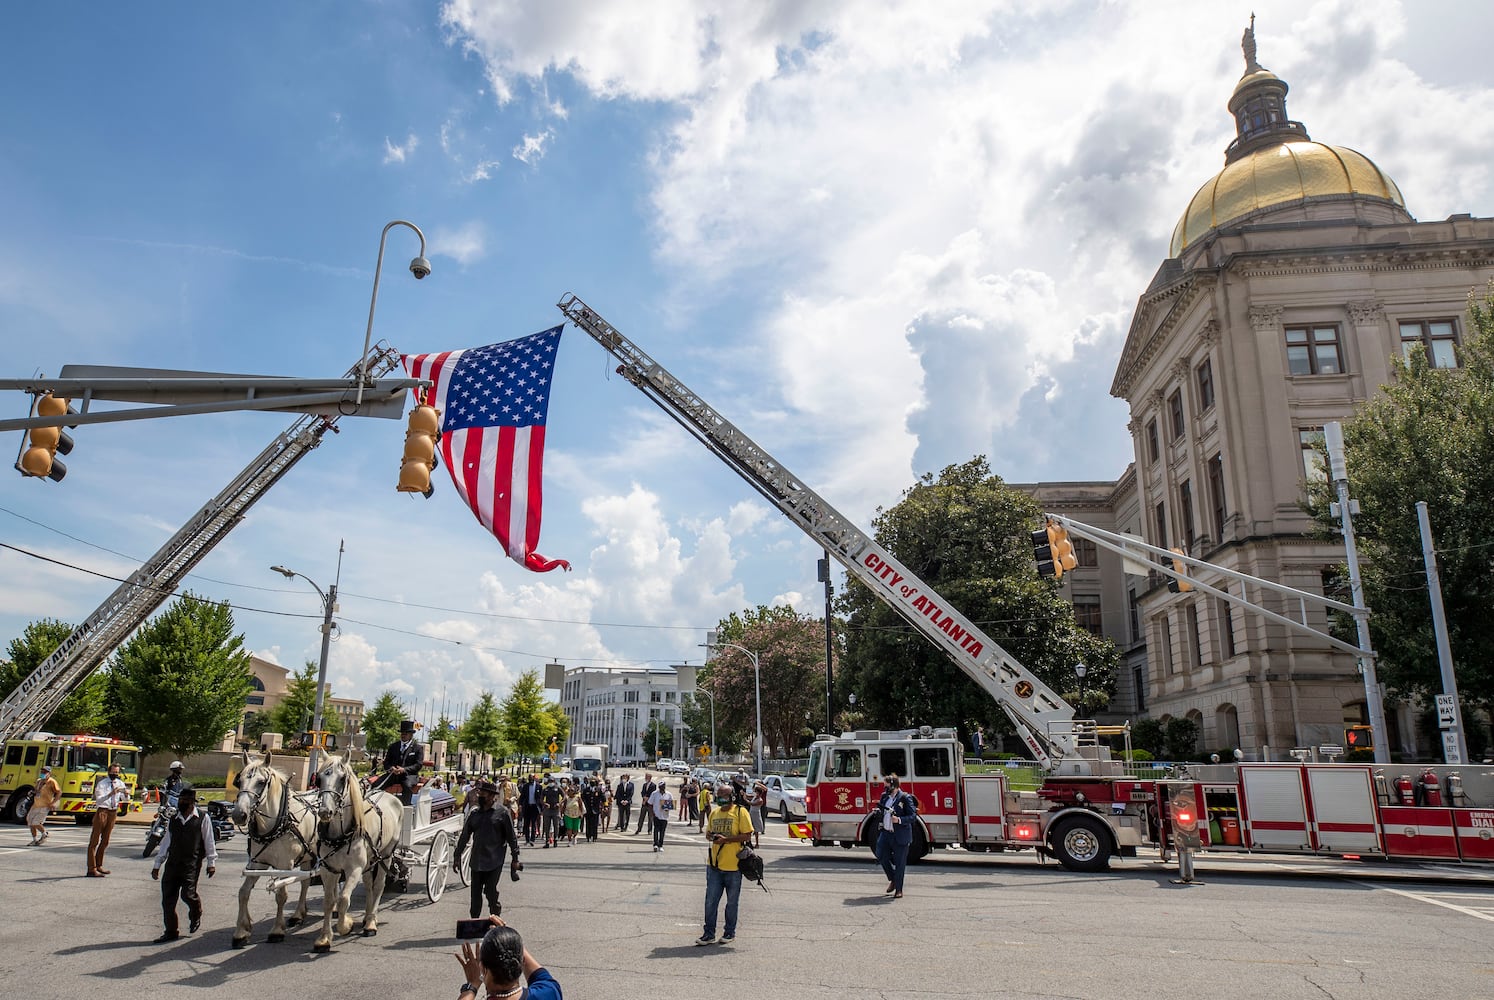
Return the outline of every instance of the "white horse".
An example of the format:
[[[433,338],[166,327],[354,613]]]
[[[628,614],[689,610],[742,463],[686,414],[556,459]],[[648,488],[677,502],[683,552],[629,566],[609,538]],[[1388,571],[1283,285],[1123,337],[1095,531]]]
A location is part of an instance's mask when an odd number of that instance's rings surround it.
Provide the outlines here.
[[[243,767],[233,781],[238,790],[230,816],[236,824],[244,828],[247,836],[249,862],[283,870],[299,868],[310,870],[316,861],[316,813],[313,805],[290,791],[289,779],[270,766],[271,755],[266,753],[262,759],[252,760],[246,750],[243,756]],[[250,939],[253,923],[249,910],[249,901],[260,876],[247,869],[239,894],[239,915],[232,943],[235,948],[243,947]],[[284,940],[287,924],[284,912],[288,890],[282,886],[276,890],[277,912],[267,941],[278,942]],[[308,879],[301,881],[300,899],[288,926],[294,926],[306,918],[309,883]]]
[[[331,948],[333,913],[338,914],[337,934],[350,934],[353,924],[350,911],[352,891],[361,877],[365,887],[366,908],[362,931],[364,937],[377,934],[377,911],[392,858],[399,845],[403,807],[397,797],[381,791],[365,792],[350,764],[351,749],[341,756],[330,755],[317,777],[318,852],[325,898],[323,929],[313,948],[322,953]]]

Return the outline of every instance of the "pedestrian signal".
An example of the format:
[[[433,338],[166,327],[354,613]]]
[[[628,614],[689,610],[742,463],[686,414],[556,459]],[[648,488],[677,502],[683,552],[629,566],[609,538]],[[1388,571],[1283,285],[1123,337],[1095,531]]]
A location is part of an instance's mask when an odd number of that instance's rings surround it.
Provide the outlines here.
[[[1349,750],[1374,750],[1373,727],[1366,725],[1356,725],[1348,727],[1344,730],[1344,745]]]

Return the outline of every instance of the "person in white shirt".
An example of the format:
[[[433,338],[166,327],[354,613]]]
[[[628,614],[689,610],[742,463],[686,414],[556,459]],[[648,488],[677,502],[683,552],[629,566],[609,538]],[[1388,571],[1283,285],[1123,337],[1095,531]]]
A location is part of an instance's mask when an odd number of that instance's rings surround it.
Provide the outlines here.
[[[674,799],[667,790],[662,779],[651,794],[648,801],[653,819],[653,852],[662,852],[664,838],[674,806]]]
[[[212,824],[204,812],[196,808],[196,791],[189,784],[178,792],[178,814],[169,821],[166,833],[158,849],[152,871],[152,879],[161,881],[162,905],[165,931],[154,943],[165,943],[180,938],[176,906],[178,899],[186,903],[189,920],[189,932],[197,932],[202,916],[202,903],[197,891],[197,884],[204,862],[209,879],[215,874],[217,853]]]
[[[122,776],[120,765],[111,764],[106,775],[95,779],[93,790],[95,809],[86,862],[86,876],[91,877],[101,877],[109,875],[110,871],[103,867],[104,857],[119,810],[127,805],[130,795],[128,787]]]

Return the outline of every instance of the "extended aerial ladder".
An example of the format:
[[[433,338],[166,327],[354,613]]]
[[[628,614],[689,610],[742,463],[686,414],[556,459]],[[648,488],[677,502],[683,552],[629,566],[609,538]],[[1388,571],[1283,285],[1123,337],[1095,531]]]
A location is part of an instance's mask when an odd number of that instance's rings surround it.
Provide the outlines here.
[[[302,458],[319,445],[326,432],[336,430],[337,414],[309,414],[300,416],[129,577],[0,703],[0,741],[39,728],[72,690],[102,664],[105,658],[173,594],[185,576],[242,520],[248,510]],[[398,366],[398,353],[383,343],[374,346],[367,355],[370,375],[383,376]],[[348,379],[363,375],[362,360],[347,373]]]
[[[1061,774],[1090,774],[1095,762],[1081,755],[1073,708],[892,555],[674,376],[574,295],[567,294],[557,305],[567,318],[621,362],[617,372],[655,402],[835,558],[846,570],[935,644],[1002,707],[1040,764]]]

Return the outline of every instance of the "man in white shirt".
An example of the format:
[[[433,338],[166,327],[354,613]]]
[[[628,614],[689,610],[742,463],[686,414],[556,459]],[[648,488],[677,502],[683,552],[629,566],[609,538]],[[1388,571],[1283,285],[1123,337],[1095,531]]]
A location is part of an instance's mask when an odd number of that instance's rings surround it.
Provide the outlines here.
[[[107,774],[95,780],[93,790],[95,809],[86,862],[88,877],[103,877],[110,874],[109,870],[103,867],[104,855],[110,840],[119,809],[127,805],[130,795],[128,787],[121,775],[120,765],[111,763]]]
[[[165,835],[158,849],[151,878],[161,881],[162,905],[165,931],[154,943],[165,943],[180,938],[176,906],[178,898],[187,904],[190,932],[196,932],[201,924],[202,904],[197,891],[197,883],[205,860],[209,879],[215,874],[217,854],[212,824],[204,812],[196,808],[196,791],[188,784],[178,792],[178,814],[169,821]]]

